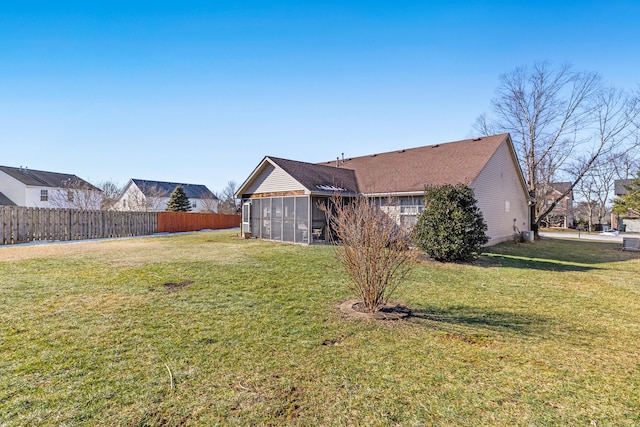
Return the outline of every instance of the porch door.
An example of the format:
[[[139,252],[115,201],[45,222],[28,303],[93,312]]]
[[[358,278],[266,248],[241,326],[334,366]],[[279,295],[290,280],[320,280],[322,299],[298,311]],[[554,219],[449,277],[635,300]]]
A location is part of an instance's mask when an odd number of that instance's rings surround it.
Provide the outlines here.
[[[242,215],[242,233],[250,233],[251,231],[250,220],[251,202],[247,202],[243,204]]]

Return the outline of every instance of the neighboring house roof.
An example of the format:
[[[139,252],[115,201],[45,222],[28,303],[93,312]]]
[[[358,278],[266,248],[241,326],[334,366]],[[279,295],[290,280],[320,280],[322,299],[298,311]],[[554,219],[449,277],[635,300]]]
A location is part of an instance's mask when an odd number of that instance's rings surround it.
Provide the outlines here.
[[[171,194],[177,186],[182,186],[188,198],[203,199],[217,199],[217,197],[204,185],[177,183],[136,179],[130,180],[139,188],[146,197],[170,197]]]
[[[550,183],[550,185],[553,189],[561,194],[563,194],[567,191],[568,191],[571,186],[571,182],[553,182],[555,183]],[[569,192],[568,195],[572,195],[572,192]]]
[[[628,211],[624,213],[619,215],[621,217],[625,219],[633,219],[640,218],[640,212],[637,211],[632,209],[628,209]]]
[[[51,187],[53,188],[64,187],[72,183],[77,183],[86,188],[101,191],[96,187],[85,181],[75,175],[62,173],[35,170],[21,167],[20,168],[4,166],[0,166],[0,170],[10,176],[22,183],[28,186]]]
[[[0,193],[0,206],[16,206],[16,204],[5,195],[1,192]]]
[[[615,180],[614,183],[614,187],[615,195],[617,196],[622,195],[627,193],[627,189],[623,187],[625,186],[629,186],[633,180],[631,179],[623,179],[619,180]]]
[[[338,167],[354,170],[360,190],[364,193],[370,194],[394,192],[423,192],[425,185],[437,185],[463,183],[468,185],[473,182],[502,143],[509,138],[509,133],[496,135],[401,150],[384,153],[346,159],[337,161]],[[321,163],[327,165],[336,164],[336,161]]]

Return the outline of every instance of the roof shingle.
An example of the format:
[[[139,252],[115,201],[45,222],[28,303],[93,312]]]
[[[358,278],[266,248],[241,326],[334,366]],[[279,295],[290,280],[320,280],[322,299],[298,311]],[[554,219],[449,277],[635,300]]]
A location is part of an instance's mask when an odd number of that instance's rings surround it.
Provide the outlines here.
[[[632,179],[621,179],[619,180],[615,180],[614,183],[614,191],[617,196],[626,194],[628,190],[624,187],[630,185],[632,181]]]
[[[87,182],[83,180],[75,175],[62,173],[43,171],[24,168],[19,168],[4,166],[0,166],[0,170],[10,176],[22,183],[29,186],[52,187],[52,188],[65,187],[69,185],[70,183],[79,184],[90,189],[100,190]]]
[[[1,192],[0,193],[0,206],[16,206],[16,204],[14,202]]]
[[[182,186],[188,198],[207,199],[217,199],[217,197],[204,185],[177,183],[149,180],[131,179],[146,197],[169,197],[177,186]]]
[[[424,190],[425,185],[437,185],[463,183],[470,184],[478,175],[501,144],[508,138],[509,134],[505,133],[486,137],[471,139],[401,150],[346,159],[338,162],[339,169],[349,169],[354,171],[360,191],[367,194],[398,192],[420,192]],[[336,161],[320,163],[327,166],[336,163]]]
[[[346,168],[339,168],[323,165],[302,162],[268,156],[268,158],[312,192],[343,192],[356,194],[359,193],[358,183],[354,171]]]

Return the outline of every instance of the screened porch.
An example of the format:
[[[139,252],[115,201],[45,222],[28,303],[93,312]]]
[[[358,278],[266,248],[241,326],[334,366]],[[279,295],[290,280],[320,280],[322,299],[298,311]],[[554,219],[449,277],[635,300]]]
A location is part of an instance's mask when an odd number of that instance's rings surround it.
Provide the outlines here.
[[[243,207],[243,222],[242,231],[245,236],[249,237],[303,244],[324,243],[329,241],[329,229],[326,217],[320,206],[329,202],[327,197],[293,196],[289,197],[263,197],[244,200]]]

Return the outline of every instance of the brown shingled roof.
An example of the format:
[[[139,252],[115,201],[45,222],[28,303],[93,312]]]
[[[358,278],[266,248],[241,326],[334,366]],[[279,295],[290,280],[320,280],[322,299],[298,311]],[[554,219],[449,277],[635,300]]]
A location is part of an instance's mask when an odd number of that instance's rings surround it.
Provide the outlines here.
[[[554,182],[549,185],[555,190],[561,193],[568,191],[571,186],[571,182]]]
[[[425,185],[437,185],[462,183],[471,184],[475,179],[501,144],[509,137],[509,133],[505,133],[486,137],[464,140],[359,157],[347,159],[339,162],[339,168],[354,170],[360,191],[367,194],[398,192],[419,192],[424,190]],[[336,164],[336,160],[320,164],[330,167]]]
[[[268,156],[268,159],[277,165],[308,189],[313,192],[324,192],[333,193],[337,192],[359,193],[358,184],[353,170],[345,168],[340,168],[291,160]]]

